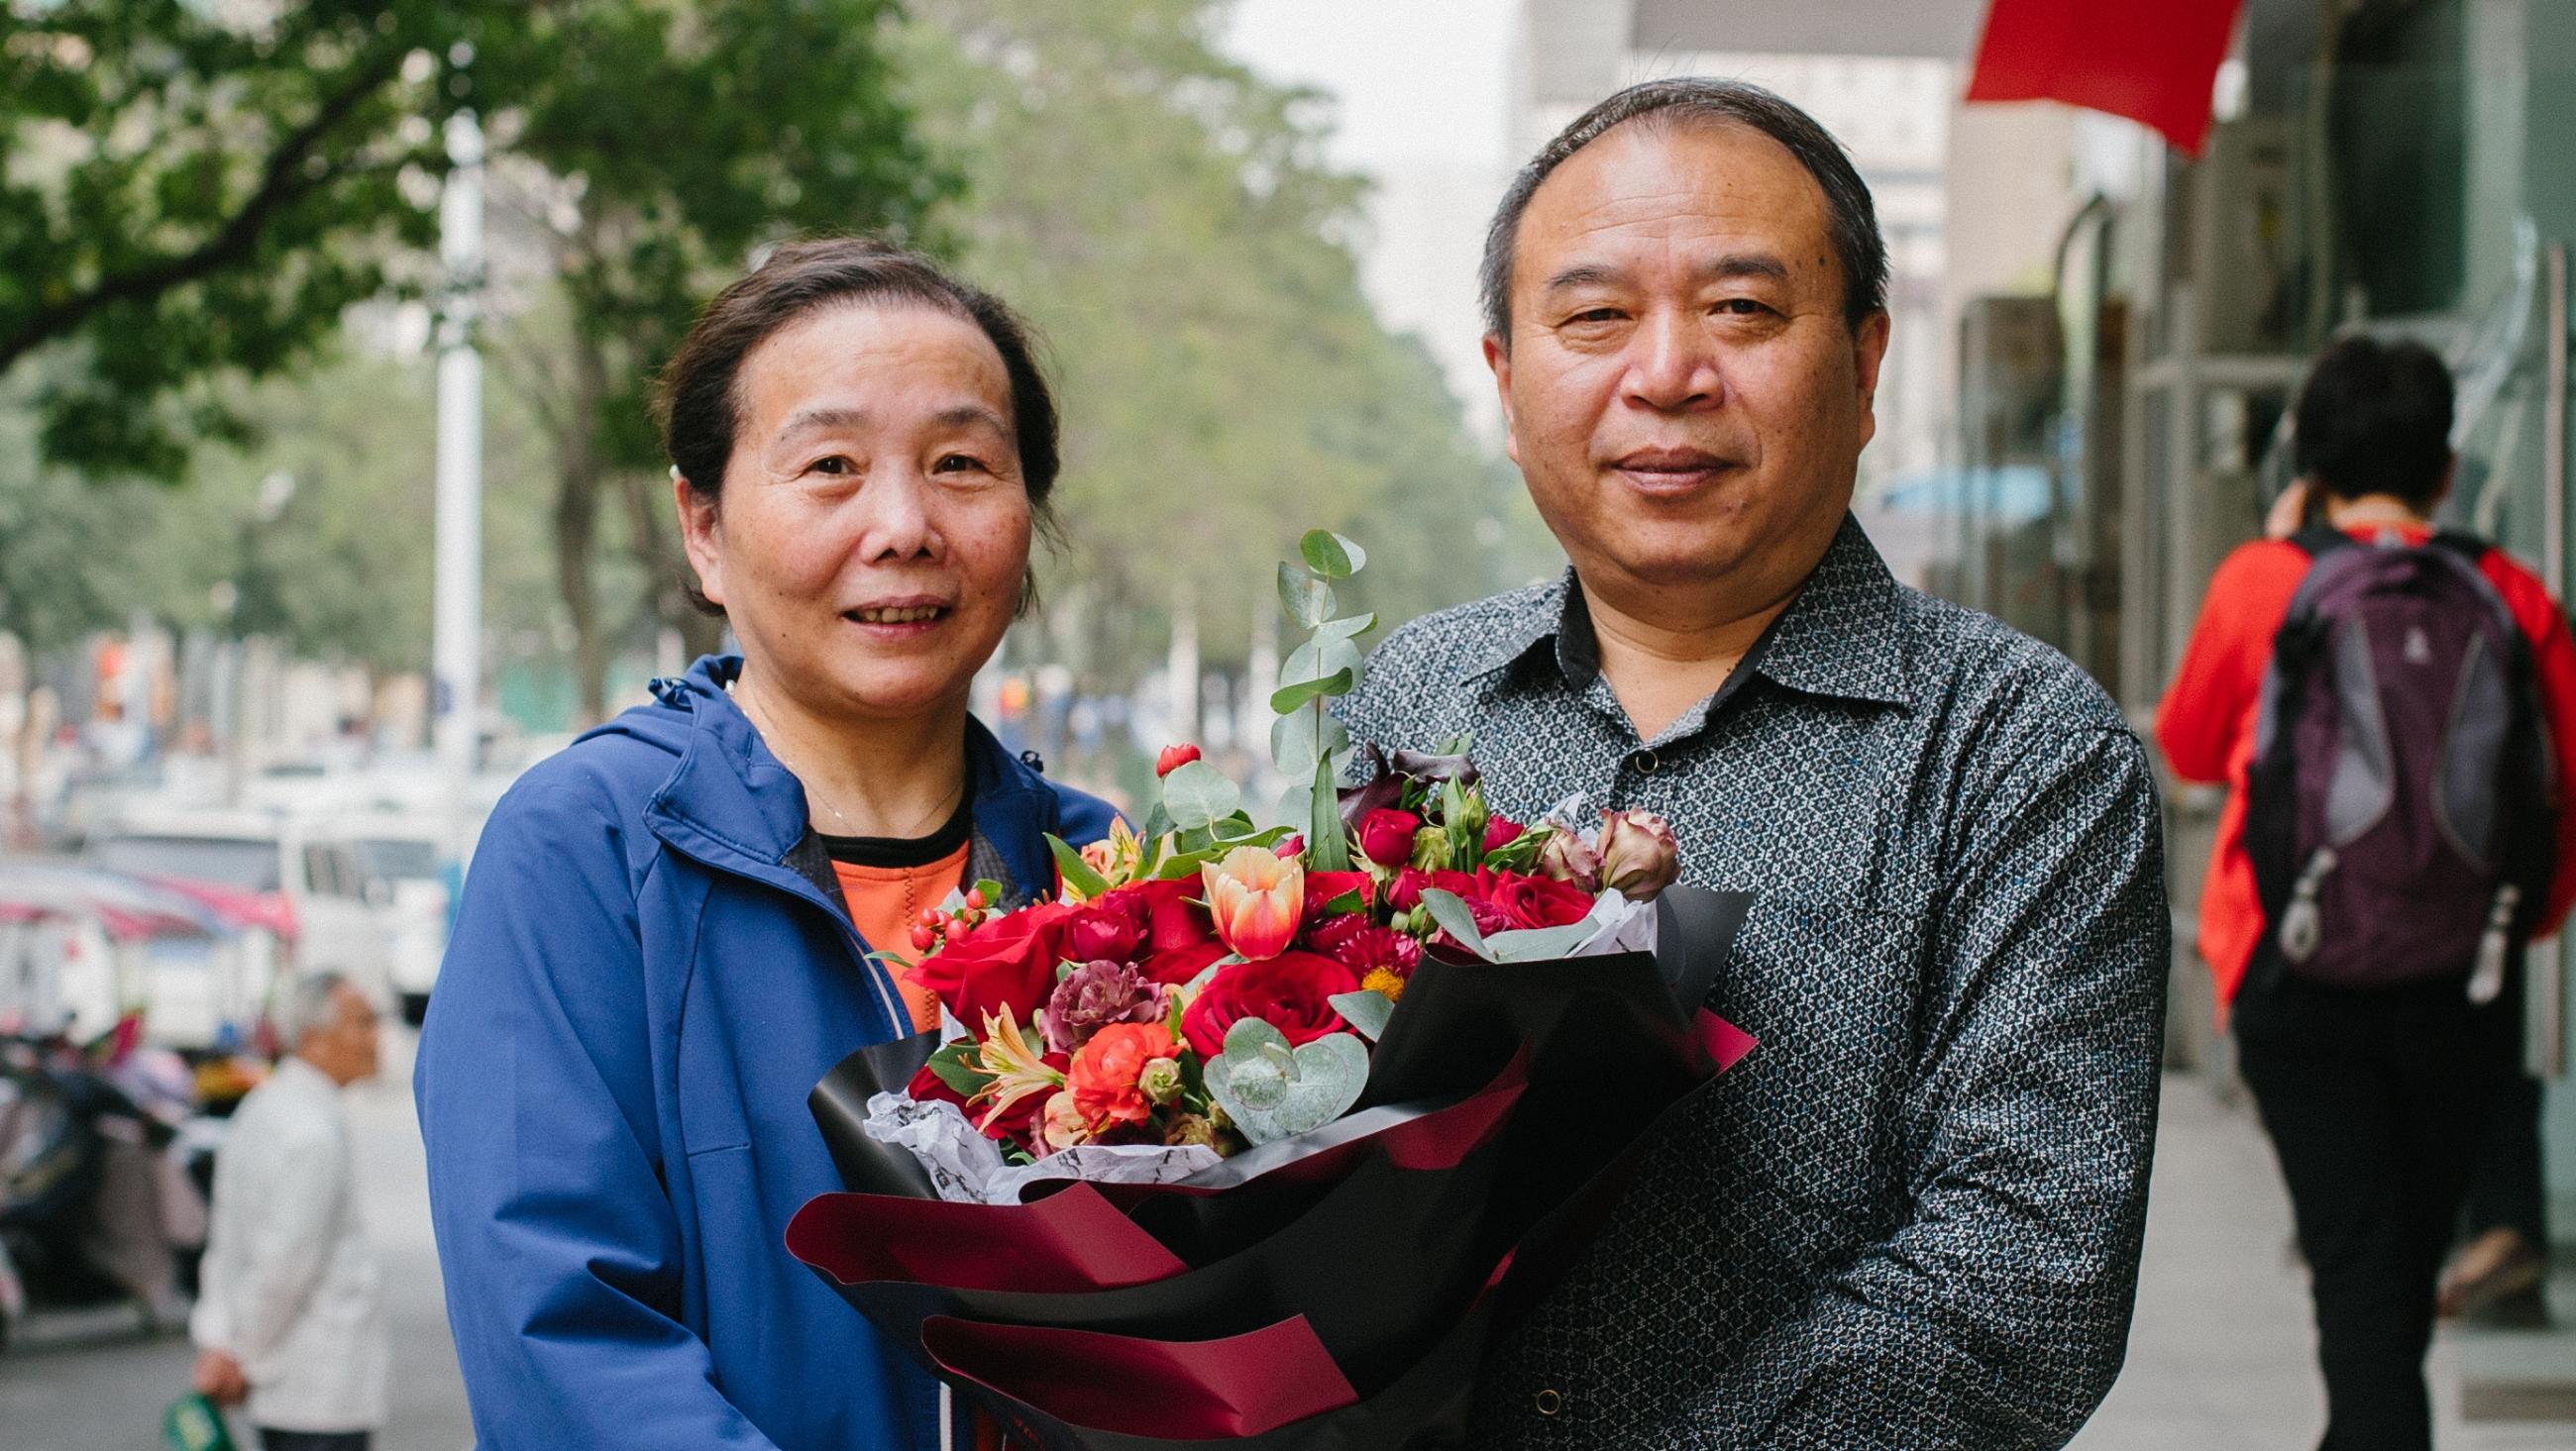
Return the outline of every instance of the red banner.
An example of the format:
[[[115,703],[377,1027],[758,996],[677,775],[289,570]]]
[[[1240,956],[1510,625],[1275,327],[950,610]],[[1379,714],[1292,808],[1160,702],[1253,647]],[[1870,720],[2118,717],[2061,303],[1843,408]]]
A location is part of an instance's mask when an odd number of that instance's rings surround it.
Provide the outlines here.
[[[1973,101],[2052,100],[2127,117],[2157,130],[2178,148],[2197,157],[2204,146],[2212,117],[2212,92],[2217,72],[2226,55],[2243,0],[1993,0],[1966,99]]]

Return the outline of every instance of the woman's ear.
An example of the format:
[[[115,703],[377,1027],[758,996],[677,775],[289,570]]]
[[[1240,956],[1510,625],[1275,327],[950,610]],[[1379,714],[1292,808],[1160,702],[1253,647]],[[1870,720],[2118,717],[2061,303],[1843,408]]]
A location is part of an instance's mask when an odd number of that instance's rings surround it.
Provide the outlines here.
[[[722,606],[724,602],[721,569],[720,532],[721,524],[718,497],[697,490],[675,465],[670,472],[686,557],[697,578],[700,593],[711,605]]]

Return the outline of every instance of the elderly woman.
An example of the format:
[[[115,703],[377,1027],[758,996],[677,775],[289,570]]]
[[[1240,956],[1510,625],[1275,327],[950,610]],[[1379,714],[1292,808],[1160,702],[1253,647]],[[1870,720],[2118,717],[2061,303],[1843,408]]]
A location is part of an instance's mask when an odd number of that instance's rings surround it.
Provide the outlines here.
[[[421,1045],[416,1085],[449,1309],[479,1441],[485,1448],[845,1451],[942,1445],[938,1390],[781,1248],[787,1220],[808,1197],[840,1186],[805,1104],[811,1086],[847,1052],[929,1026],[936,1010],[876,948],[907,952],[910,920],[964,882],[994,878],[1023,894],[1052,889],[1047,832],[1081,843],[1106,833],[1110,810],[1009,755],[968,712],[969,684],[1030,596],[1030,546],[1057,472],[1056,412],[1021,324],[1002,303],[899,249],[847,238],[788,246],[714,299],[666,371],[662,415],[690,563],[741,643],[530,771],[499,805],[482,837]]]

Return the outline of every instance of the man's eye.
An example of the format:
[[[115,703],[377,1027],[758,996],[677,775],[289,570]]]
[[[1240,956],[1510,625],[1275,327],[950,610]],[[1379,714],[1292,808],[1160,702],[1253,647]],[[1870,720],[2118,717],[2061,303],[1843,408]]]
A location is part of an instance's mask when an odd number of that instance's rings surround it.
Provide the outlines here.
[[[949,454],[940,458],[933,468],[935,472],[948,473],[968,471],[989,471],[981,459],[966,454]]]
[[[855,472],[855,466],[846,456],[834,455],[818,459],[808,466],[808,472],[837,476],[847,475]]]
[[[1774,311],[1767,305],[1748,296],[1724,299],[1717,306],[1716,311],[1725,314],[1739,316],[1758,316]]]
[[[1600,307],[1585,310],[1566,319],[1567,325],[1615,322],[1624,315],[1618,310],[1610,307]]]

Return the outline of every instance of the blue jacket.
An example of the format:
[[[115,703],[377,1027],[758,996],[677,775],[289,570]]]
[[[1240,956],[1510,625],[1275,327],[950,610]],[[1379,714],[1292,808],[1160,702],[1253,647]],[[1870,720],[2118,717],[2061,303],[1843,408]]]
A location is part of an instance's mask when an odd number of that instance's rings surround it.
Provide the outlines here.
[[[841,1187],[805,1102],[812,1086],[844,1054],[910,1031],[889,978],[865,959],[795,781],[723,690],[741,662],[711,657],[637,707],[529,771],[499,804],[482,835],[421,1041],[415,1081],[448,1308],[480,1444],[488,1450],[929,1451],[939,1445],[936,1388],[782,1247],[787,1220],[811,1196]],[[1048,782],[969,723],[975,866],[1026,893],[1052,889],[1053,865],[1042,832],[1085,843],[1106,834],[1112,812],[1099,800]]]

